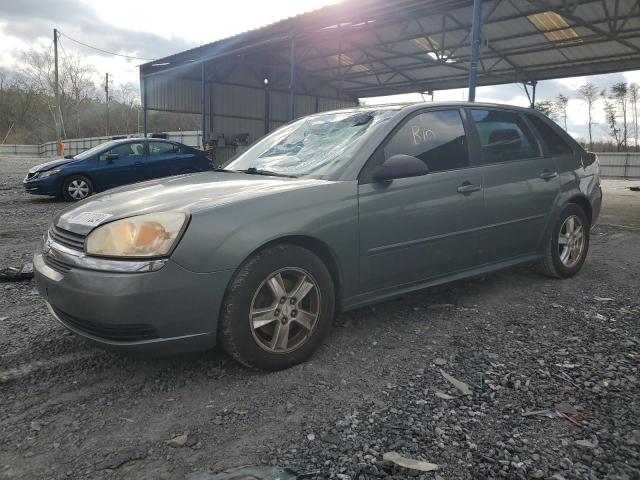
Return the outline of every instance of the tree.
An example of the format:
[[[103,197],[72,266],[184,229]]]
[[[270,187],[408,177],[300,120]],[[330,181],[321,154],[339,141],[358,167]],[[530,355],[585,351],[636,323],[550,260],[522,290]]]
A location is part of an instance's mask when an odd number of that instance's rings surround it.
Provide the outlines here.
[[[592,118],[593,108],[595,104],[598,99],[598,89],[593,83],[587,82],[579,87],[577,91],[579,98],[586,102],[588,110],[588,122],[589,144],[589,150],[593,150],[593,144],[592,127],[593,123]]]
[[[94,68],[84,63],[80,56],[76,54],[69,57],[65,54],[64,60],[62,66],[62,89],[61,96],[64,102],[74,112],[76,121],[75,130],[75,136],[80,138],[81,124],[81,113],[83,105],[96,96],[96,89],[92,79],[97,74]]]
[[[608,133],[615,142],[617,151],[620,151],[623,144],[623,138],[622,134],[623,130],[621,127],[619,120],[619,114],[617,106],[614,102],[608,99],[605,99],[604,104],[604,109],[606,121],[608,128]]]
[[[568,97],[562,94],[558,94],[556,98],[556,108],[557,112],[561,115],[563,119],[563,123],[565,131],[567,131],[567,110],[569,99]]]
[[[54,94],[55,90],[54,59],[50,49],[37,50],[32,48],[23,54],[23,67],[19,73],[27,87],[37,93],[40,100],[44,103],[50,114],[56,131],[56,139],[59,144],[66,135],[61,113],[55,101]]]
[[[628,143],[628,124],[627,120],[628,104],[628,86],[625,81],[614,84],[611,88],[611,99],[614,103],[615,107],[622,116],[621,141],[621,145],[624,146],[624,150],[627,151]]]
[[[638,142],[639,138],[639,133],[638,128],[639,124],[638,113],[638,102],[640,99],[640,86],[634,82],[629,85],[628,91],[630,106],[632,114],[633,129],[634,139],[634,147],[636,151],[640,151],[640,146]]]
[[[552,101],[547,100],[537,101],[534,107],[535,109],[552,119],[557,121],[558,112],[556,103]]]

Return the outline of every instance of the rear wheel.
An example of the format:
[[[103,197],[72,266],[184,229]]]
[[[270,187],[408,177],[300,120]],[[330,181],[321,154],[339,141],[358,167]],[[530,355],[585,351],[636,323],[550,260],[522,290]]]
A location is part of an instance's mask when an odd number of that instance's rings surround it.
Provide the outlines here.
[[[265,370],[278,370],[290,367],[307,359],[319,346],[329,329],[334,313],[334,288],[331,276],[323,262],[310,251],[295,245],[283,244],[267,248],[250,257],[237,271],[227,291],[221,317],[220,330],[221,343],[227,352],[245,366]]]
[[[91,180],[85,176],[81,175],[72,175],[63,181],[62,192],[63,198],[68,201],[77,201],[82,200],[93,194],[93,186]]]
[[[542,272],[553,278],[569,278],[579,272],[586,258],[589,245],[590,223],[582,208],[576,204],[570,203],[565,206],[556,220],[550,236],[547,241],[544,258],[541,263]]]

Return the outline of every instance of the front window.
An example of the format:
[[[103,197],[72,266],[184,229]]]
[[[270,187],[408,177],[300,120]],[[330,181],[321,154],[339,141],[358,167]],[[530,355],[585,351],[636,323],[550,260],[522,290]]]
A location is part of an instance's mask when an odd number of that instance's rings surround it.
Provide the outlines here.
[[[300,177],[310,176],[323,177],[337,171],[348,163],[356,149],[360,146],[374,126],[386,121],[397,113],[393,108],[383,110],[355,110],[315,115],[298,120],[275,131],[258,142],[224,168],[232,170],[244,170],[253,169]]]
[[[440,110],[420,113],[408,119],[404,125],[394,134],[384,147],[385,157],[387,159],[394,155],[399,154],[411,155],[423,161],[427,166],[430,172],[434,172],[465,168],[469,166],[468,143],[459,110]]]
[[[124,158],[132,156],[140,156],[144,155],[144,146],[142,142],[137,142],[133,143],[119,143],[114,147],[105,152],[100,155],[100,160],[106,160],[108,155],[116,155],[120,158]]]
[[[95,154],[100,152],[105,151],[110,147],[118,143],[114,141],[110,141],[96,146],[84,151],[77,155],[73,157],[75,160],[83,160],[89,158]]]

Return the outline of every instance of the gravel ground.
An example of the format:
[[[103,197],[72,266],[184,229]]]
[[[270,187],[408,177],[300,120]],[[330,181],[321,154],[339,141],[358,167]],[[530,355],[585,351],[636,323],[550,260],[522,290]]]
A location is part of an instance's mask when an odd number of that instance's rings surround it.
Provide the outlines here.
[[[308,478],[406,478],[477,479],[488,478],[640,479],[640,417],[638,367],[640,362],[640,269],[640,230],[619,225],[640,225],[639,192],[620,200],[619,182],[605,182],[604,222],[593,233],[590,255],[580,275],[560,282],[543,278],[527,268],[517,268],[478,279],[458,282],[341,315],[325,343],[310,362],[286,371],[268,374],[246,371],[219,351],[178,358],[141,360],[120,357],[92,348],[64,330],[49,316],[32,283],[0,283],[0,478],[96,478],[181,479],[195,472],[212,472],[247,464],[290,466]],[[53,214],[66,204],[24,194],[18,184],[28,166],[42,160],[0,158],[0,264],[16,264],[28,258]],[[381,458],[389,451],[439,465],[437,472],[423,473],[398,467]],[[464,395],[443,377],[441,370],[470,385],[472,395]],[[547,411],[569,413],[569,418],[544,415]]]

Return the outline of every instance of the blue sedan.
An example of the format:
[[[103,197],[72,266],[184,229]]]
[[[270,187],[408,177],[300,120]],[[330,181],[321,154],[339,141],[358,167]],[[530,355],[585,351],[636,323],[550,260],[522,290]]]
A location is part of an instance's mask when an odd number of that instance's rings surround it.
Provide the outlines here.
[[[202,151],[176,142],[158,139],[144,139],[136,138],[110,141],[90,149],[71,158],[59,159],[36,166],[30,169],[23,182],[26,192],[33,194],[61,197],[68,201],[76,201],[81,200],[97,192],[124,185],[156,178],[210,170],[214,169],[213,161]]]

